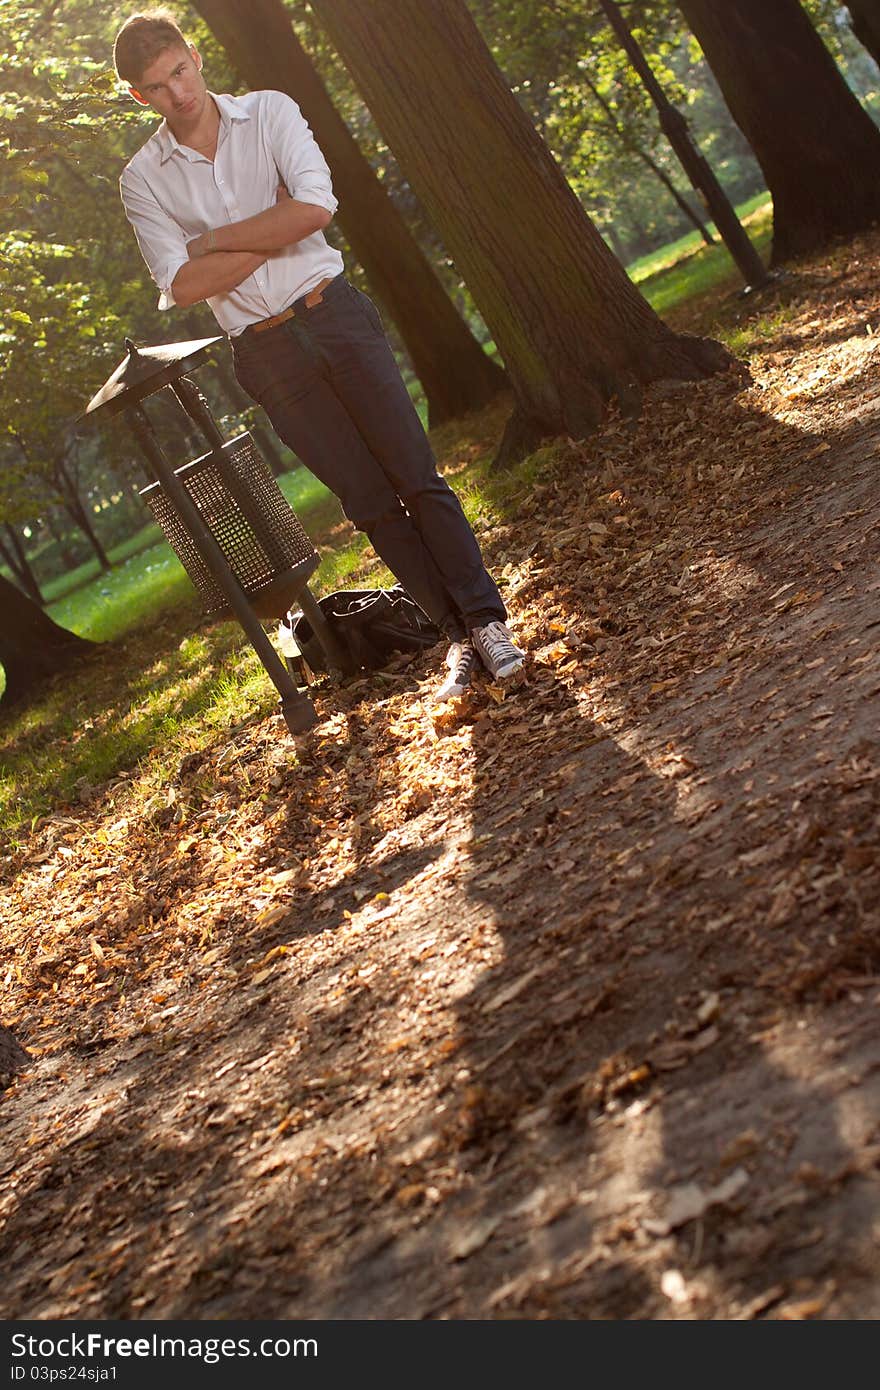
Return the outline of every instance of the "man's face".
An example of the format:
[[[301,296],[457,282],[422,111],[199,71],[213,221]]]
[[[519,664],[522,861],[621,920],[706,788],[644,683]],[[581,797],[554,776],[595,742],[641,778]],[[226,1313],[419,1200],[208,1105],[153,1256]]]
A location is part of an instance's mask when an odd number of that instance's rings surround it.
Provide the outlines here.
[[[189,127],[196,124],[207,100],[207,88],[201,73],[201,61],[194,47],[177,44],[163,51],[143,72],[138,83],[130,89],[135,99],[150,106],[159,114],[166,118],[171,126]]]

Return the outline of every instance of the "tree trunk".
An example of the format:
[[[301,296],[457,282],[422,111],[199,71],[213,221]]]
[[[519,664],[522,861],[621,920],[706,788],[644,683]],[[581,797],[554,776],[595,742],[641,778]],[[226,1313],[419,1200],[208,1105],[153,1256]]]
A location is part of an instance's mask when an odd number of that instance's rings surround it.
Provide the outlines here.
[[[734,208],[709,165],[691,138],[686,120],[665,96],[647,61],[614,0],[598,0],[601,8],[627,55],[632,66],[648,92],[658,112],[661,127],[694,188],[703,195],[714,219],[715,224],[747,286],[754,288],[765,284],[769,277],[762,261],[739,220]]]
[[[634,152],[651,171],[667,190],[681,211],[699,232],[706,246],[714,246],[716,243],[707,226],[688,202],[679,192],[671,180],[662,169],[647,152],[636,146]]]
[[[605,234],[617,259],[623,264],[626,259],[626,250],[618,232],[613,224],[609,224],[605,230]]]
[[[60,627],[36,604],[28,598],[9,581],[0,576],[0,664],[5,669],[6,685],[2,702],[4,707],[27,696],[46,678],[65,666],[78,655],[92,649],[93,644]]]
[[[50,508],[46,513],[46,523],[50,532],[57,543],[60,557],[69,570],[75,569],[79,562],[69,546],[66,535],[61,524],[55,515],[54,509]]]
[[[846,7],[849,13],[852,31],[878,65],[880,65],[880,0],[847,0]]]
[[[287,93],[299,103],[329,164],[339,201],[338,221],[377,298],[395,324],[426,395],[430,425],[483,407],[508,385],[504,373],[479,344],[455,307],[331,101],[321,80],[299,42],[281,0],[194,0],[194,7],[213,29],[235,67],[253,88],[273,88]]]
[[[14,1074],[22,1069],[31,1058],[8,1028],[0,1023],[0,1086],[7,1086]]]
[[[368,0],[313,0],[312,8],[327,27],[384,134],[451,253],[502,353],[518,405],[502,442],[499,463],[523,453],[550,435],[585,436],[601,424],[608,401],[616,397],[627,411],[637,409],[642,384],[662,377],[697,378],[728,366],[734,361],[719,343],[674,334],[650,308],[592,224],[540,136],[505,83],[463,0],[392,0],[380,7]]]
[[[587,75],[583,74],[584,83],[592,92],[595,100],[602,110],[610,127],[624,146],[645,164],[668,191],[678,207],[697,229],[706,245],[713,246],[715,242],[708,229],[696,212],[679,192],[669,177],[648,152],[641,147],[638,142],[631,137],[622,123],[617,120],[612,108],[596,86]]]
[[[880,132],[852,94],[798,0],[679,0],[679,5],[717,79],[733,117],[749,141],[765,175],[774,203],[773,265],[819,249],[835,237],[862,230],[880,216]]]
[[[0,550],[23,591],[42,607],[44,600],[32,568],[29,562],[20,538],[14,527],[8,521],[4,526],[7,538],[6,542],[0,541]]]
[[[62,503],[71,520],[78,529],[82,531],[98,560],[101,571],[108,572],[112,567],[105,550],[75,489],[69,491],[65,489],[61,498]]]
[[[58,455],[55,460],[55,474],[60,501],[75,525],[82,531],[97,557],[101,570],[107,573],[112,566],[104,548],[92,524],[87,511],[81,499],[75,483],[70,476],[63,456]]]

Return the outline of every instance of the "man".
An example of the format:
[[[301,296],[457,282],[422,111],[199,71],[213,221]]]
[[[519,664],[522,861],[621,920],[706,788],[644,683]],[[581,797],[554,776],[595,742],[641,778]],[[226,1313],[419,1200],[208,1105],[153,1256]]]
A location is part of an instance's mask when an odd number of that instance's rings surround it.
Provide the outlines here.
[[[336,209],[328,167],[296,103],[280,92],[258,91],[239,97],[213,95],[206,87],[200,57],[167,11],[155,10],[129,18],[117,35],[114,50],[115,69],[135,99],[165,118],[159,128],[127,165],[120,180],[122,202],[160,296],[160,310],[206,300],[231,341],[235,373],[244,390],[265,409],[278,435],[338,497],[349,520],[367,533],[377,553],[449,640],[446,677],[435,695],[442,700],[464,693],[481,662],[496,681],[521,668],[524,658],[506,626],[506,611],[457,498],[437,470],[431,448],[400,375],[375,306],[344,277],[341,256],[322,235]]]

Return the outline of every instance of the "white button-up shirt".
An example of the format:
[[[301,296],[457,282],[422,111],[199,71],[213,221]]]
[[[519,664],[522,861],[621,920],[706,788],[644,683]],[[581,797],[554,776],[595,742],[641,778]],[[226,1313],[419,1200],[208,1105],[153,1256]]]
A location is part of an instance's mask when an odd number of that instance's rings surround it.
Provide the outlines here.
[[[258,91],[239,96],[213,95],[221,120],[214,161],[178,142],[165,121],[127,164],[119,181],[122,201],[147,266],[160,291],[159,310],[175,306],[171,286],[179,269],[188,262],[187,243],[202,232],[261,213],[275,205],[278,184],[283,183],[294,200],[322,207],[333,214],[337,207],[328,166],[296,102],[278,91]],[[222,329],[234,337],[249,325],[279,312],[326,277],[341,273],[344,260],[319,231],[273,254],[235,289],[207,299]]]

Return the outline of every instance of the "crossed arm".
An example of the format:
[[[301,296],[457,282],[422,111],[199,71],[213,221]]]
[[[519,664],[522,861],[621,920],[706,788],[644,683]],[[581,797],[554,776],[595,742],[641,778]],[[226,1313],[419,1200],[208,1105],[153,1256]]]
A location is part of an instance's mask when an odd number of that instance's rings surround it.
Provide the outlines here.
[[[171,289],[176,304],[185,307],[234,288],[247,278],[275,252],[299,241],[328,225],[332,215],[325,208],[292,199],[282,184],[278,190],[275,204],[259,214],[209,230],[190,241],[187,248],[190,259],[176,274]]]

